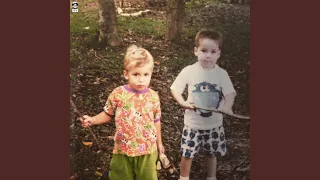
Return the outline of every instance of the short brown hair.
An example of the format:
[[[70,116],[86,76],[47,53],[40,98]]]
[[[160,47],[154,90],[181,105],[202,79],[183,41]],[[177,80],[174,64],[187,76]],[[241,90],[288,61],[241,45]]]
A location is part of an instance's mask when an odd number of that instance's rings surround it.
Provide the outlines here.
[[[199,47],[200,43],[200,39],[205,38],[207,38],[217,41],[219,46],[219,49],[221,49],[222,45],[223,37],[221,33],[219,31],[207,29],[203,29],[201,30],[196,34],[195,41],[195,47]]]
[[[125,70],[129,70],[132,67],[137,67],[142,66],[146,64],[150,64],[152,69],[153,69],[154,65],[154,61],[152,55],[146,49],[139,47],[138,47],[135,45],[130,45],[127,49],[124,60],[124,68]]]

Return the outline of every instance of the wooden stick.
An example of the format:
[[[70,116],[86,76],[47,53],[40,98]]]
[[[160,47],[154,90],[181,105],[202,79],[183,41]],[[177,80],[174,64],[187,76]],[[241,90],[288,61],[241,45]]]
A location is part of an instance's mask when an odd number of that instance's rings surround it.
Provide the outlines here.
[[[93,137],[99,148],[99,149],[103,151],[103,149],[99,140],[93,132],[91,128],[89,126],[87,127],[90,133]],[[76,114],[81,118],[83,118],[83,117],[82,113],[79,112],[72,100],[70,96],[70,102],[72,106],[75,113]]]
[[[213,111],[219,113],[220,113],[233,117],[240,119],[250,119],[250,117],[246,116],[239,115],[235,114],[230,114],[220,110],[213,108],[212,109],[202,108],[195,106],[194,106],[195,108],[208,111]]]

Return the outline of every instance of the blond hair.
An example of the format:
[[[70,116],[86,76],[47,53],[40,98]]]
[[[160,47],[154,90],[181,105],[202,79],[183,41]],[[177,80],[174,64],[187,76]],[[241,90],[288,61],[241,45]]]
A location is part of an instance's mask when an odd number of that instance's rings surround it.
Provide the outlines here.
[[[146,49],[139,47],[135,45],[130,45],[127,49],[124,60],[124,69],[128,71],[130,68],[135,67],[139,67],[148,64],[150,64],[153,71],[154,63],[154,61],[152,56]]]

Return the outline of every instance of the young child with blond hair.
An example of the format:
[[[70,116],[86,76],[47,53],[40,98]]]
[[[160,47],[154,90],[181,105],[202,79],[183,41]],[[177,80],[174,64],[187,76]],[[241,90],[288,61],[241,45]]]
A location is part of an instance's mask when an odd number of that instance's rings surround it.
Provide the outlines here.
[[[109,122],[113,119],[115,120],[116,130],[114,137],[114,145],[112,158],[110,163],[109,180],[158,180],[156,166],[156,161],[159,153],[164,153],[164,149],[161,136],[161,126],[160,121],[161,115],[160,102],[158,94],[148,87],[150,82],[154,66],[154,61],[152,55],[146,49],[132,45],[127,48],[124,60],[124,69],[123,73],[126,80],[128,80],[128,84],[115,88],[109,96],[106,102],[102,112],[94,116],[85,115],[81,120],[82,126],[85,127]]]

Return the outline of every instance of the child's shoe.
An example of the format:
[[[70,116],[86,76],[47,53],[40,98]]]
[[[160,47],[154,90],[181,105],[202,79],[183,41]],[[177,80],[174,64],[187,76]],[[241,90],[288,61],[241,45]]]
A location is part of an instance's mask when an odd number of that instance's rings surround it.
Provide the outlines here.
[[[207,177],[206,180],[217,180],[217,178],[215,177]]]

